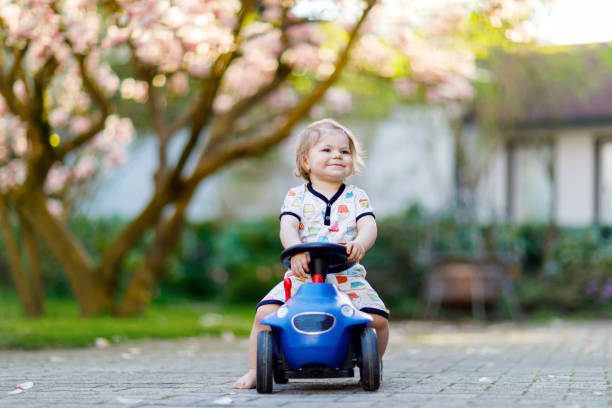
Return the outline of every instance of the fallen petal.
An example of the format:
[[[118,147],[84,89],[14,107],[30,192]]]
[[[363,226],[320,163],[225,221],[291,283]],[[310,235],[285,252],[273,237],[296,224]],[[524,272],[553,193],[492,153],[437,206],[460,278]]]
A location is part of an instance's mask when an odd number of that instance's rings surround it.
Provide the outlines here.
[[[481,377],[478,381],[481,383],[490,383],[493,381],[487,377]]]
[[[32,388],[34,384],[33,382],[25,382],[16,386],[15,385],[16,390],[18,388],[25,390]]]
[[[34,384],[32,383],[34,382],[25,382],[14,386],[13,390],[8,392],[7,394],[12,395],[21,393],[28,389],[32,388]]]
[[[142,400],[138,399],[133,399],[121,397],[117,397],[116,399],[119,403],[126,404],[137,404],[142,402]]]
[[[221,338],[226,342],[231,342],[235,341],[235,336],[233,332],[231,331],[225,331],[221,333]]]
[[[232,403],[233,401],[231,398],[227,397],[222,397],[213,401],[213,404],[218,405],[228,405]]]
[[[133,355],[128,353],[121,353],[121,358],[127,360],[128,360],[132,359]]]
[[[202,327],[211,327],[216,326],[222,323],[223,319],[222,315],[212,313],[211,314],[207,314],[200,317],[199,322]]]
[[[16,388],[12,391],[9,391],[8,394],[10,395],[14,394],[18,394],[24,392],[24,390],[20,388]]]
[[[593,394],[595,396],[603,396],[603,392],[599,391],[594,391]]]
[[[100,337],[95,339],[94,343],[96,347],[101,349],[109,346],[109,342],[107,339]]]

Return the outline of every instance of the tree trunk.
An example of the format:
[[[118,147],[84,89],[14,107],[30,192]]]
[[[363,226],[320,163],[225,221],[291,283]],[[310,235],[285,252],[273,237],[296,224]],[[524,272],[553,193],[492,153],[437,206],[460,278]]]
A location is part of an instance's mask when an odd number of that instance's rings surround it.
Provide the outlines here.
[[[91,260],[85,250],[65,226],[49,213],[45,205],[46,200],[42,192],[33,192],[27,196],[28,198],[18,203],[17,209],[22,218],[31,225],[36,225],[36,231],[62,265],[68,277],[83,316],[90,316],[99,314],[110,309],[111,299],[107,290],[95,279],[94,270]]]
[[[40,265],[40,253],[37,240],[35,235],[35,231],[30,224],[28,224],[26,220],[21,219],[20,222],[24,231],[24,236],[29,262],[30,279],[33,299],[41,315],[44,315],[44,293],[42,275]]]
[[[36,301],[32,288],[24,267],[17,241],[14,234],[10,220],[10,214],[4,196],[0,201],[0,225],[5,243],[8,259],[11,274],[18,292],[19,298],[26,316],[34,317],[42,314],[41,304]]]
[[[100,276],[105,285],[112,294],[118,289],[118,283],[120,275],[120,264],[123,257],[142,237],[147,230],[157,223],[166,205],[171,202],[175,197],[172,188],[165,185],[162,189],[155,191],[154,195],[145,209],[126,227],[121,232],[118,236],[106,250],[103,255],[100,267]]]
[[[142,314],[152,299],[153,292],[159,283],[164,274],[167,256],[174,250],[181,237],[181,233],[184,222],[185,212],[192,196],[195,191],[195,187],[189,186],[186,189],[180,200],[176,202],[174,214],[157,228],[154,241],[149,250],[143,266],[136,272],[126,291],[122,304],[114,313],[119,316],[133,316]]]

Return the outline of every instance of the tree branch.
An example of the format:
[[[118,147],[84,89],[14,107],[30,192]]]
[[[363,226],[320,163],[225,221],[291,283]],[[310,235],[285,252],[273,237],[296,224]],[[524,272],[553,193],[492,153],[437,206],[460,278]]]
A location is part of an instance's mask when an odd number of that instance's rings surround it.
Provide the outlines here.
[[[288,49],[289,45],[289,41],[285,29],[281,29],[281,51],[277,57],[277,68],[272,81],[262,87],[254,94],[241,100],[237,103],[227,112],[219,117],[211,130],[211,135],[207,145],[207,149],[214,148],[220,139],[227,135],[233,133],[234,122],[253,107],[262,99],[271,93],[280,86],[291,72],[291,68],[281,61],[282,51]],[[289,9],[286,2],[281,11],[281,26],[284,26],[287,20]]]
[[[254,5],[253,0],[246,0],[242,3],[242,7],[238,14],[238,20],[233,30],[233,36],[236,42],[234,50],[224,54],[220,55],[213,65],[210,77],[204,82],[200,96],[192,115],[192,123],[189,140],[183,150],[175,168],[170,177],[172,179],[178,179],[182,172],[188,159],[196,145],[201,132],[204,127],[211,119],[213,104],[219,88],[222,79],[229,66],[235,57],[239,47],[240,42],[238,40],[239,35],[246,17]],[[200,111],[201,115],[195,116]]]
[[[291,72],[291,70],[286,64],[280,64],[272,81],[262,87],[254,94],[241,100],[237,103],[227,112],[219,117],[215,122],[211,130],[211,135],[207,148],[214,148],[218,141],[225,136],[232,133],[233,124],[236,120],[253,107],[262,99],[269,95],[280,86]]]
[[[100,110],[99,114],[94,117],[94,122],[89,130],[78,135],[74,138],[59,146],[56,150],[56,156],[60,159],[70,152],[84,144],[94,137],[98,133],[104,129],[106,118],[114,111],[107,98],[96,82],[91,77],[87,72],[85,61],[86,55],[74,53],[74,56],[78,63],[80,73],[85,89],[97,104]]]
[[[188,118],[192,120],[190,139],[183,149],[178,162],[171,174],[166,179],[165,183],[161,184],[142,213],[125,227],[104,253],[101,265],[101,272],[106,284],[111,286],[111,289],[116,286],[119,274],[119,267],[121,260],[125,254],[159,218],[166,205],[176,199],[176,192],[180,183],[180,175],[188,159],[196,145],[202,128],[210,119],[212,111],[212,105],[224,73],[233,57],[233,51],[221,55],[213,65],[210,77],[204,82],[197,102],[189,113]],[[252,4],[252,0],[248,0],[244,3],[239,15],[238,23],[234,29],[235,39],[242,28],[243,22]],[[201,116],[194,118],[197,112],[202,112]]]
[[[128,45],[131,51],[132,63],[135,72],[138,78],[144,80],[147,84],[147,103],[153,124],[153,128],[159,140],[158,157],[158,168],[154,175],[156,188],[162,183],[167,172],[167,148],[170,137],[173,134],[168,131],[166,110],[163,106],[161,96],[153,85],[153,80],[156,72],[155,68],[146,66],[138,59],[135,47],[130,38]]]
[[[24,122],[28,122],[28,115],[26,106],[15,96],[13,89],[14,81],[16,77],[16,72],[21,68],[17,67],[21,64],[22,58],[15,57],[11,69],[8,76],[5,76],[3,70],[0,69],[0,91],[7,105],[14,115],[18,117]],[[2,54],[2,59],[4,60],[4,52]],[[17,63],[18,59],[20,63]],[[3,62],[2,66],[4,65],[4,61]]]
[[[301,19],[295,20],[289,22],[284,21],[277,25],[272,24],[275,29],[279,29],[284,32],[288,29],[300,25],[307,24],[311,24],[324,23],[328,21],[324,20],[318,20],[314,19],[310,20],[305,18]],[[270,33],[272,31],[263,31],[254,34],[246,38],[247,41],[249,41],[259,37]],[[288,9],[285,7],[283,7],[283,10]]]
[[[8,80],[9,84],[14,84],[19,75],[23,78],[23,68],[21,65],[26,52],[29,46],[29,41],[24,48],[15,50],[13,64],[9,73]],[[26,85],[25,80],[23,85]]]
[[[51,80],[53,73],[60,63],[53,57],[50,57],[39,69],[33,76],[33,91],[29,98],[28,127],[28,137],[32,146],[32,154],[27,158],[28,167],[27,178],[24,184],[25,190],[30,190],[43,184],[49,168],[56,159],[55,152],[49,142],[50,128],[45,111],[45,101],[47,88]]]
[[[348,43],[337,59],[334,72],[324,81],[319,84],[312,92],[287,114],[283,124],[270,133],[255,137],[233,140],[207,152],[202,158],[191,176],[184,182],[188,185],[197,184],[204,178],[225,164],[237,158],[259,154],[288,136],[295,125],[323,96],[329,87],[336,82],[347,63],[353,46],[358,38],[358,32],[376,1],[371,1],[364,10],[359,20],[351,31]]]

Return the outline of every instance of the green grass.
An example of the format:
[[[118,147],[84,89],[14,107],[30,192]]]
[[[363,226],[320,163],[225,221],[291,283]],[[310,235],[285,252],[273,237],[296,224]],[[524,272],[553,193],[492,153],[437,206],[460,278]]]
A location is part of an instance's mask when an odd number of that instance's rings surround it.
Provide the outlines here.
[[[0,292],[0,349],[35,349],[55,347],[81,347],[92,346],[96,338],[103,337],[113,344],[128,339],[161,339],[197,336],[204,334],[218,335],[230,331],[238,336],[248,336],[254,314],[254,305],[225,307],[220,305],[181,300],[167,300],[153,304],[142,317],[130,318],[114,318],[109,316],[89,318],[81,318],[76,305],[73,301],[61,299],[50,299],[46,301],[46,316],[38,318],[24,318],[17,296],[10,292]]]

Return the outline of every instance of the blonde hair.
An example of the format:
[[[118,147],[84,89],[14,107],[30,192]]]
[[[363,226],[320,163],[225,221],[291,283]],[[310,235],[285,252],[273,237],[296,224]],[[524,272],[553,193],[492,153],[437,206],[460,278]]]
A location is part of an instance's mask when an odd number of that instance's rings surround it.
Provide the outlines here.
[[[358,141],[350,130],[333,119],[327,118],[313,122],[300,132],[298,136],[298,143],[296,149],[296,169],[295,173],[297,177],[302,177],[310,182],[310,176],[309,171],[305,165],[305,158],[309,151],[319,140],[323,134],[334,132],[340,132],[348,138],[350,153],[354,163],[353,174],[358,174],[364,166],[363,151]]]

